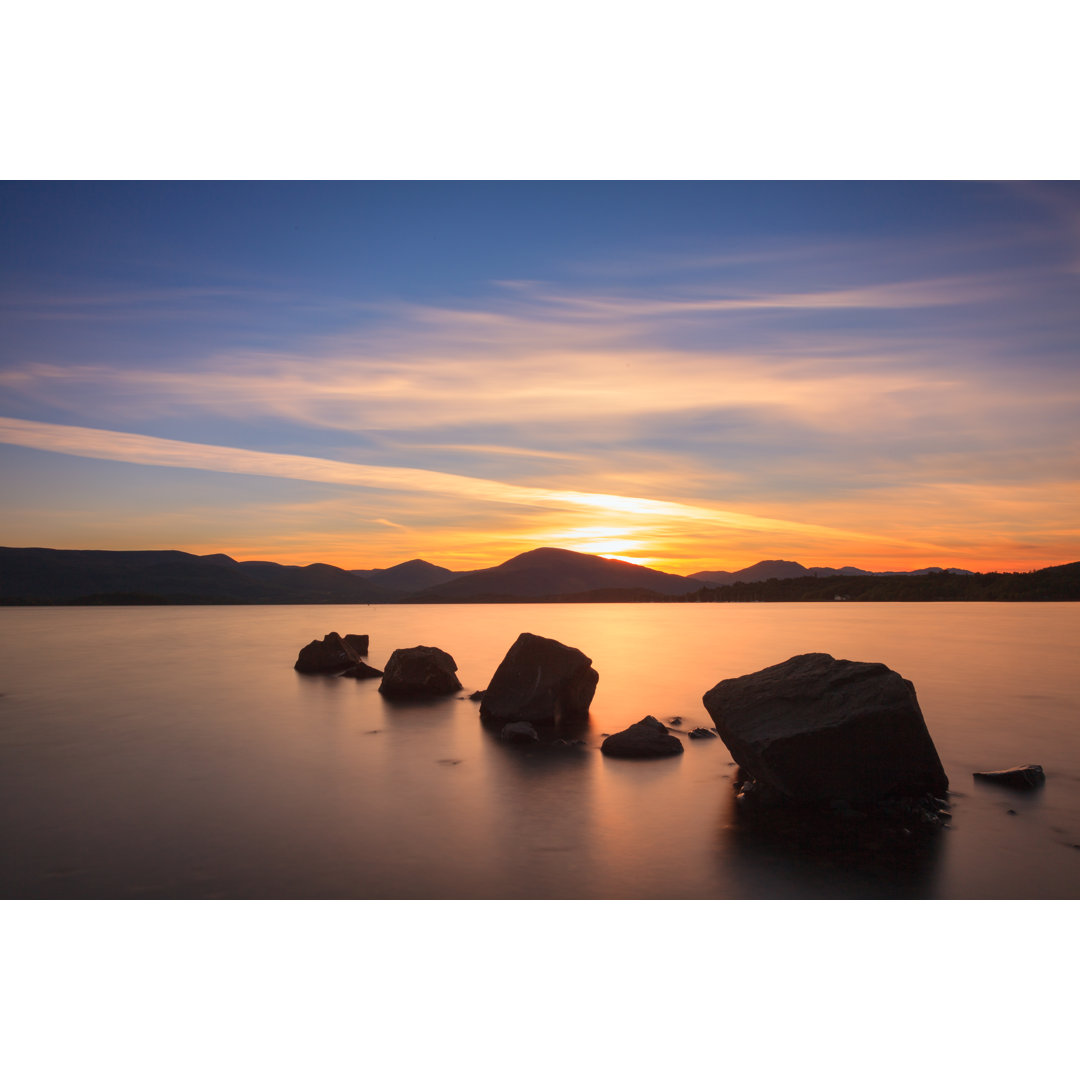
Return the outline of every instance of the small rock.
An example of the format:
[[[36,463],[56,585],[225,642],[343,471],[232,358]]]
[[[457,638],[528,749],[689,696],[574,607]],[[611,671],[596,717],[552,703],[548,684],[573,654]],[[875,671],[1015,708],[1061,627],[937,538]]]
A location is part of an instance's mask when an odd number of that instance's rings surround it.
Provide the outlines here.
[[[481,690],[477,690],[468,696],[468,700],[473,701],[478,701],[482,700],[485,692]]]
[[[623,731],[617,733],[606,738],[601,746],[601,751],[608,756],[630,758],[647,758],[667,756],[684,752],[683,744],[674,736],[654,716],[648,716]]]
[[[678,726],[682,724],[682,718],[677,716],[670,718],[669,723],[671,725]]]
[[[1045,781],[1045,774],[1041,765],[1025,764],[1002,770],[973,773],[974,778],[1022,790],[1029,790],[1042,785]]]
[[[1016,815],[1017,813],[1018,812],[1014,809],[1009,808],[1006,812],[1009,815]]]
[[[518,721],[509,723],[503,726],[500,732],[500,738],[512,742],[539,742],[539,736],[532,724],[526,721]]]
[[[715,730],[700,727],[692,730],[688,733],[690,739],[697,739],[714,738],[718,736]]]

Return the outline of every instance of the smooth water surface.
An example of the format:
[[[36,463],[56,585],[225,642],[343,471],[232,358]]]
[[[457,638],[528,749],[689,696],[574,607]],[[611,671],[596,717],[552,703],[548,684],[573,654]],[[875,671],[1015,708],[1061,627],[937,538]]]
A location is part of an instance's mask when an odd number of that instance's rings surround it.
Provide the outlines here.
[[[0,894],[9,898],[1080,898],[1080,604],[829,604],[742,604],[53,608],[0,610]],[[599,754],[601,738],[648,715],[683,718],[683,730],[712,725],[700,698],[714,683],[811,651],[888,664],[913,683],[951,783],[952,827],[913,855],[866,857],[780,846],[740,825],[734,811],[731,758],[719,739],[686,740],[685,754],[661,761],[614,761]],[[482,727],[468,692],[482,688],[522,630],[556,638],[589,654],[600,676],[583,748],[531,748],[505,744]],[[291,667],[301,646],[331,630],[371,635],[371,664],[381,668],[395,647],[436,644],[456,657],[464,692],[432,704],[401,706],[383,700],[374,681],[299,675]],[[1016,793],[974,781],[972,771],[1042,763],[1048,783],[1036,793]]]

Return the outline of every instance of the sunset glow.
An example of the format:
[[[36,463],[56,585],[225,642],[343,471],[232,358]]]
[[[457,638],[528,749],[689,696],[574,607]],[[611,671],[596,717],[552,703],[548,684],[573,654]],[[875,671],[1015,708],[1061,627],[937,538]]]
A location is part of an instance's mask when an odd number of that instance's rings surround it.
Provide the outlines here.
[[[4,185],[0,444],[5,546],[177,549],[287,562],[376,568],[419,557],[456,570],[490,566],[535,546],[562,547],[679,573],[744,567],[766,557],[875,570],[941,565],[979,570],[1030,569],[1076,560],[1080,547],[1080,376],[1077,368],[1080,187],[1072,184],[384,184]]]

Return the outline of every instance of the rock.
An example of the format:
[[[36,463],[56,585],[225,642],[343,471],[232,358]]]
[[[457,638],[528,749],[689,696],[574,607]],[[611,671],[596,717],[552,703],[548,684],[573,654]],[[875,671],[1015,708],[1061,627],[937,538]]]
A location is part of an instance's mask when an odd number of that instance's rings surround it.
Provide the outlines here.
[[[813,802],[840,799],[855,803],[875,801],[889,795],[944,795],[949,783],[927,728],[912,684],[883,664],[837,660],[826,653],[804,654],[749,675],[723,680],[704,695],[703,702],[734,759],[750,776],[789,801]]]
[[[294,665],[294,669],[302,673],[336,673],[361,662],[361,655],[345,640],[335,632],[330,632],[320,641],[314,640],[302,648]]]
[[[456,675],[457,665],[451,656],[443,650],[428,645],[394,650],[387,663],[378,692],[389,697],[424,697],[439,696],[463,689]]]
[[[500,732],[500,737],[506,741],[515,742],[539,742],[539,734],[530,722],[518,721],[505,724]]]
[[[629,758],[646,758],[667,756],[684,752],[683,743],[670,733],[662,723],[652,716],[647,716],[623,731],[608,736],[601,745],[601,752],[609,756]]]
[[[481,701],[484,696],[484,691],[478,690],[469,695],[468,700],[473,701]]]
[[[689,738],[694,739],[701,739],[717,737],[717,732],[711,729],[700,727],[691,730],[688,734]]]
[[[358,679],[368,679],[383,676],[384,672],[361,661],[355,665],[341,672],[341,677],[346,677]]]
[[[1045,783],[1045,773],[1041,765],[1026,764],[1012,767],[1007,769],[985,772],[976,772],[972,775],[977,779],[1023,790],[1031,790]]]
[[[524,721],[545,724],[582,720],[587,717],[599,675],[591,666],[591,660],[580,651],[554,640],[522,632],[501,662],[484,693],[480,709],[481,718],[488,721]]]
[[[346,645],[350,646],[359,656],[365,656],[368,654],[369,642],[369,635],[351,634],[346,634],[343,639]]]
[[[669,724],[673,726],[680,726],[682,723],[682,718],[677,716],[669,719]]]

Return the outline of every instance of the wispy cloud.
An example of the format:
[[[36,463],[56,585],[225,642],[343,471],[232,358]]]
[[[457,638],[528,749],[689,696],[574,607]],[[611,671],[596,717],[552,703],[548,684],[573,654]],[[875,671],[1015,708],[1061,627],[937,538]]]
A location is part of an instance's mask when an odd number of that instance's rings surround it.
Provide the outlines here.
[[[716,527],[771,532],[782,531],[838,537],[845,532],[825,526],[764,517],[664,500],[637,498],[608,493],[538,488],[427,470],[364,465],[305,456],[262,452],[179,441],[134,434],[0,417],[0,442],[75,456],[153,466],[272,477],[329,484],[420,493],[484,502],[587,511],[615,522],[644,519],[689,522]]]

